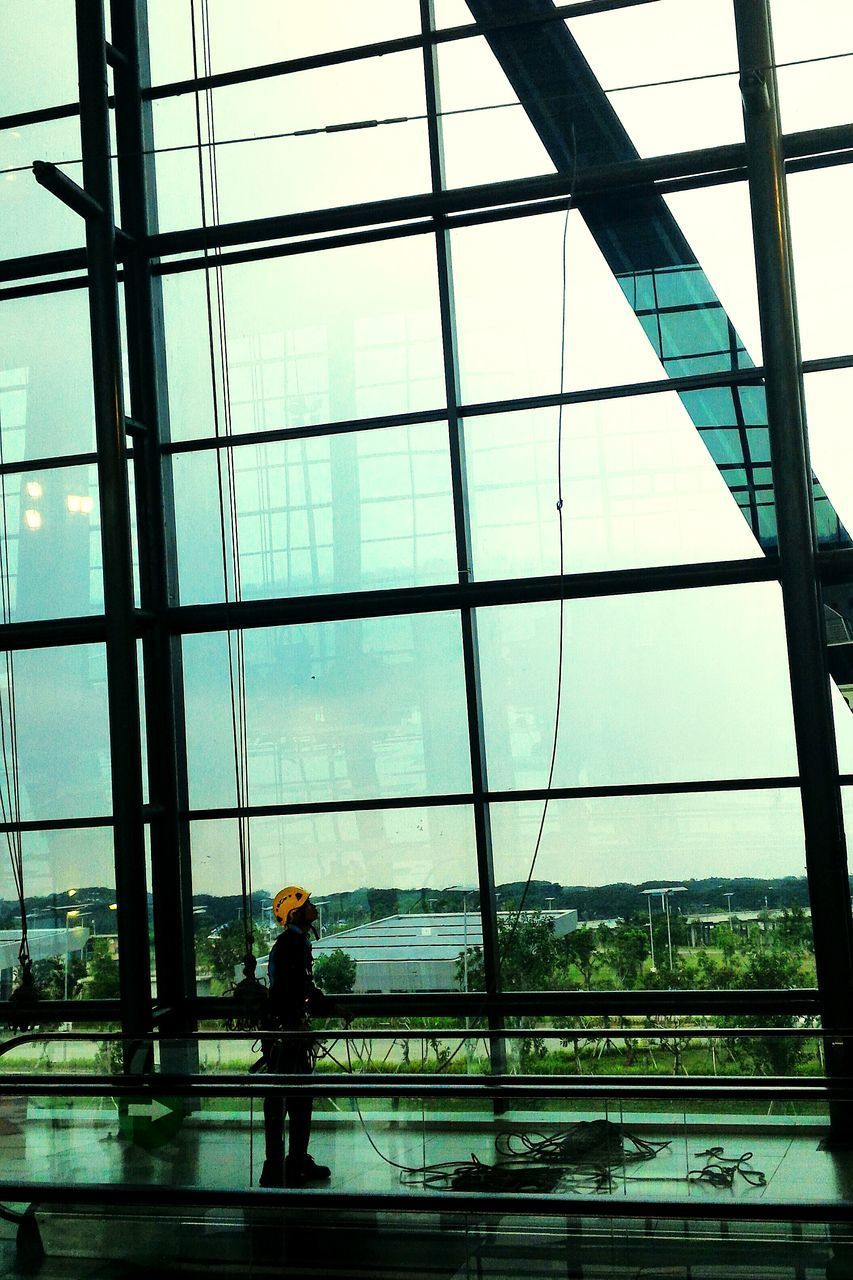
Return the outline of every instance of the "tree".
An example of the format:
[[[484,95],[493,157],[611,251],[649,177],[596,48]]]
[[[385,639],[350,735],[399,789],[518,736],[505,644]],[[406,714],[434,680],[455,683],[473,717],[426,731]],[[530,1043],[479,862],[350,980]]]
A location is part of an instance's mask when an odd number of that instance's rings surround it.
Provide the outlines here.
[[[356,961],[343,950],[337,949],[330,953],[326,953],[318,957],[314,964],[313,976],[318,986],[327,994],[347,994],[353,992],[357,971]]]
[[[104,940],[94,939],[92,955],[88,965],[87,984],[89,999],[104,999],[119,998],[119,971],[118,962],[110,955],[109,946]]]
[[[235,970],[243,961],[246,949],[245,933],[242,919],[238,918],[230,921],[222,927],[217,935],[209,939],[209,951],[212,976],[227,989],[235,983]]]
[[[372,888],[367,891],[369,915],[371,921],[386,918],[397,913],[398,909],[398,894],[396,889],[376,889]]]
[[[603,953],[603,957],[608,965],[612,968],[620,984],[625,987],[632,986],[639,977],[648,949],[647,935],[643,929],[618,921],[616,927],[610,930]]]
[[[784,910],[777,926],[775,936],[776,941],[788,947],[810,948],[813,944],[811,921],[806,915],[804,909],[798,905],[794,905],[790,911]]]
[[[777,946],[772,948],[748,947],[743,964],[734,985],[743,989],[793,989],[800,985],[803,951],[788,950]],[[805,1054],[805,1044],[797,1037],[758,1037],[750,1036],[736,1042],[735,1046],[746,1066],[759,1075],[791,1075]],[[794,1027],[797,1021],[794,1015],[780,1014],[761,1017],[766,1026],[779,1027]],[[724,1020],[730,1026],[750,1026],[751,1018],[732,1018]]]
[[[498,949],[502,983],[505,989],[522,990],[543,990],[566,989],[573,985],[567,955],[559,940],[555,938],[553,920],[543,916],[541,912],[525,912],[521,916],[498,919]],[[468,948],[468,989],[483,989],[485,984],[482,953],[480,948]],[[460,955],[456,967],[456,975],[461,987],[464,973],[464,957]]]
[[[716,925],[713,934],[713,943],[722,950],[723,956],[727,963],[731,963],[738,948],[738,940],[737,936],[729,925]]]
[[[53,957],[33,962],[33,979],[42,999],[63,1000],[66,988],[65,963],[64,958]],[[86,965],[81,956],[68,956],[67,994],[69,999],[76,999],[80,993],[80,985],[86,974]]]
[[[589,989],[592,983],[592,970],[594,959],[598,946],[598,941],[594,930],[582,927],[577,929],[560,940],[562,948],[568,958],[581,971],[585,987]]]

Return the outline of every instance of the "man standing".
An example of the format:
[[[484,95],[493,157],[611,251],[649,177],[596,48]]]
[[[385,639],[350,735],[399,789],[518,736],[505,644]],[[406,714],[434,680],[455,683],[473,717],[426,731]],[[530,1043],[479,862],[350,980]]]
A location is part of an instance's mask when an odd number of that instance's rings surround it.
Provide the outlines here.
[[[292,1034],[271,1043],[266,1054],[268,1072],[279,1074],[307,1074],[313,1070],[312,1042],[309,1033],[311,1015],[340,1014],[338,1006],[314,985],[312,973],[313,963],[309,932],[318,918],[318,911],[310,899],[310,892],[299,886],[288,886],[278,892],[273,900],[273,913],[282,930],[271,951],[269,959],[269,1002],[274,1027],[290,1033],[305,1032],[300,1037]],[[317,1164],[308,1153],[312,1113],[312,1098],[304,1094],[286,1096],[268,1095],[264,1100],[265,1160],[259,1182],[264,1187],[282,1186],[297,1187],[330,1179],[329,1167]],[[284,1158],[283,1123],[285,1109],[288,1117],[288,1155]]]

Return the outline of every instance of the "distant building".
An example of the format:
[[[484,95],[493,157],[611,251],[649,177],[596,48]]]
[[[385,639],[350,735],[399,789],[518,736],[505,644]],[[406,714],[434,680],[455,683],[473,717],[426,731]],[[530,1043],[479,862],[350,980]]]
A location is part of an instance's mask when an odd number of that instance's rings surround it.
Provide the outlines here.
[[[356,961],[355,992],[442,991],[464,988],[464,974],[459,973],[459,961],[465,949],[482,948],[482,921],[478,912],[451,912],[395,915],[328,936],[315,943],[313,948],[315,959],[340,949]],[[576,909],[542,911],[542,916],[553,920],[555,935],[563,936],[577,929],[578,918]],[[499,917],[507,920],[513,913],[502,912]]]
[[[71,928],[28,929],[29,954],[34,962],[75,953],[83,953],[91,933],[89,927],[78,926]],[[20,931],[0,930],[0,999],[7,999],[12,989],[14,972],[19,964]]]
[[[687,916],[688,942],[690,947],[715,945],[714,932],[719,926],[730,927],[734,933],[740,936],[747,936],[751,927],[757,924],[760,928],[769,933],[778,928],[784,917],[784,909],[775,909],[766,910],[737,910],[730,915],[726,912],[713,912]],[[805,908],[805,917],[811,919],[811,908]]]

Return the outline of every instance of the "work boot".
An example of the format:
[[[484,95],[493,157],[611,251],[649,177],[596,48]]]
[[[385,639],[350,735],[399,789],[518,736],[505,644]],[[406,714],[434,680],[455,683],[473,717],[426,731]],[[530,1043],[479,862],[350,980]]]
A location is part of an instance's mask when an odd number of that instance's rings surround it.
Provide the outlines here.
[[[327,1181],[331,1176],[330,1168],[316,1163],[309,1154],[299,1157],[288,1156],[284,1165],[285,1184],[289,1187],[300,1187],[311,1183]]]
[[[259,1181],[260,1187],[283,1187],[285,1184],[285,1174],[284,1163],[281,1157],[276,1159],[265,1159]]]

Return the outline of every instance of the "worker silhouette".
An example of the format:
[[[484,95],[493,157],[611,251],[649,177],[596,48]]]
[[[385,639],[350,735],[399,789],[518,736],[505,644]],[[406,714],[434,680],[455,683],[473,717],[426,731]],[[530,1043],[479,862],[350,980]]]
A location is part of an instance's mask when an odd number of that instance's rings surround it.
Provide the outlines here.
[[[310,892],[299,886],[288,886],[278,892],[273,900],[273,913],[282,930],[269,955],[269,1001],[272,1029],[294,1033],[266,1043],[265,1056],[267,1070],[272,1073],[294,1074],[311,1073],[315,1058],[309,1020],[313,1014],[344,1016],[340,1008],[315,985],[312,976],[313,961],[309,932],[318,918],[318,911],[310,899]],[[329,1180],[331,1169],[315,1162],[308,1152],[312,1114],[312,1098],[306,1094],[288,1095],[268,1095],[264,1100],[265,1160],[259,1182],[263,1187],[296,1187]],[[283,1126],[285,1109],[288,1117],[288,1152],[285,1160]]]

